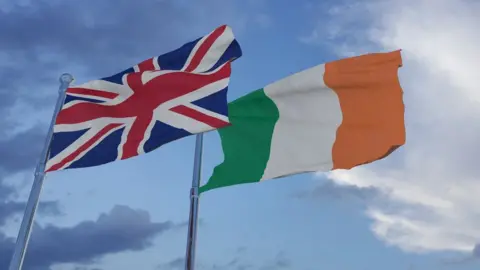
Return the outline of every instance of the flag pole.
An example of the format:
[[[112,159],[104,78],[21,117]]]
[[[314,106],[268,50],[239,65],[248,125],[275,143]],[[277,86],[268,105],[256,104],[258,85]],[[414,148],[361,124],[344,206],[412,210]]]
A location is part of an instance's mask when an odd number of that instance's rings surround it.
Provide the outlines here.
[[[192,186],[190,192],[190,212],[189,216],[188,229],[187,244],[186,253],[185,270],[195,270],[195,261],[196,241],[198,222],[199,193],[199,188],[201,176],[202,157],[203,147],[203,134],[201,133],[196,135],[196,141],[194,159],[193,173]]]
[[[45,175],[46,161],[47,163],[51,142],[53,135],[53,128],[55,121],[57,115],[63,105],[65,98],[65,91],[73,80],[73,75],[65,73],[60,76],[60,86],[58,92],[58,97],[55,109],[49,128],[41,156],[34,173],[34,180],[27,203],[15,246],[13,255],[10,263],[9,270],[21,270],[26,252],[31,232],[34,222],[34,217],[38,204]]]

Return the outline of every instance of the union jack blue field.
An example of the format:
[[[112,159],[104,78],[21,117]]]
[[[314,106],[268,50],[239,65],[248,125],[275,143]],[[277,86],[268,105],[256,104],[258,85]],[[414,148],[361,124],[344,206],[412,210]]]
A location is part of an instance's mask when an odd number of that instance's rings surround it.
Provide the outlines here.
[[[229,125],[227,102],[227,92],[231,69],[231,62],[240,57],[242,53],[240,46],[236,40],[230,27],[223,25],[207,35],[168,53],[148,59],[115,75],[68,88],[63,107],[57,116],[46,171],[51,171],[96,166],[119,160],[130,158],[153,150],[167,143],[187,136],[220,128]]]

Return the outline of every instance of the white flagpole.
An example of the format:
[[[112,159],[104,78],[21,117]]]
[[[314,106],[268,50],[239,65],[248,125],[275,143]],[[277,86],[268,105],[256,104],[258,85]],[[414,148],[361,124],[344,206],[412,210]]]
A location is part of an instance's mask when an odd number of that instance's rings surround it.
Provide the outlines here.
[[[13,255],[10,263],[9,270],[21,270],[26,252],[31,232],[34,222],[34,217],[38,204],[45,175],[46,162],[48,161],[50,146],[53,135],[53,128],[57,115],[61,109],[65,99],[65,91],[73,80],[73,75],[66,73],[60,76],[60,86],[58,92],[58,97],[55,109],[49,128],[42,153],[34,174],[34,180],[27,203],[17,239]]]
[[[188,228],[187,244],[186,253],[185,270],[195,270],[195,261],[196,241],[198,222],[199,193],[199,188],[201,176],[202,157],[203,143],[203,134],[201,133],[196,135],[196,140],[194,162],[192,185],[190,192],[190,210]]]

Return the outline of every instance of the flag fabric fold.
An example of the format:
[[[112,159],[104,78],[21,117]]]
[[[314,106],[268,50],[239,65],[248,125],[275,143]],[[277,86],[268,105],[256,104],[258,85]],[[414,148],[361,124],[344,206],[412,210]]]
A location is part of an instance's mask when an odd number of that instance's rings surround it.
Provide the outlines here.
[[[319,65],[287,77],[229,103],[229,117],[231,125],[219,130],[225,160],[215,168],[208,182],[200,188],[201,192],[221,187],[267,180],[305,172],[326,171],[337,169],[348,169],[384,158],[405,143],[405,136],[403,93],[398,76],[398,68],[402,66],[401,51],[377,53],[348,58]]]
[[[169,142],[191,135],[223,127],[229,125],[227,102],[227,93],[231,69],[231,62],[240,57],[242,53],[240,46],[236,40],[230,27],[223,25],[205,36],[188,43],[171,52],[148,59],[115,75],[68,88],[64,104],[56,118],[46,171],[51,171],[96,166],[115,161],[130,158],[153,150]]]

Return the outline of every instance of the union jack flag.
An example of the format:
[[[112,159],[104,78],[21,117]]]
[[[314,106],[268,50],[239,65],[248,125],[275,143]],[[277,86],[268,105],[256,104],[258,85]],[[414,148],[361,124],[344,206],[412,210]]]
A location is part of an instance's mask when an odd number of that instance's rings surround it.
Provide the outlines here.
[[[115,75],[68,88],[63,106],[56,118],[46,171],[51,171],[95,166],[132,157],[149,152],[169,142],[194,134],[208,131],[229,125],[226,95],[231,71],[230,63],[242,55],[241,49],[229,27],[225,25],[216,29],[207,35],[168,53],[148,59]]]

